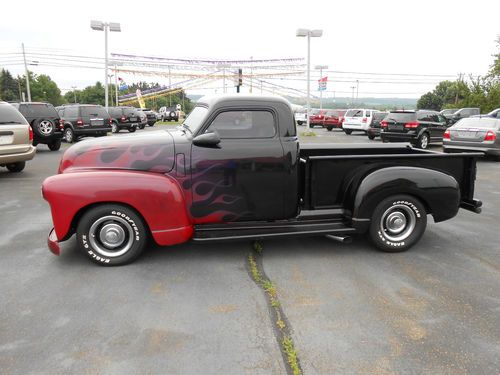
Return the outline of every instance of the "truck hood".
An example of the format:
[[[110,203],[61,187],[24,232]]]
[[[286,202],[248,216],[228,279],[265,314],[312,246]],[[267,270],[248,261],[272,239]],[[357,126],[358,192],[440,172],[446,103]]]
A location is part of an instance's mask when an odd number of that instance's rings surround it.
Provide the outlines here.
[[[175,156],[173,136],[167,131],[162,130],[138,134],[119,136],[105,137],[81,141],[67,149],[61,160],[59,168],[59,173],[68,172],[85,169],[121,169],[165,173],[173,169]]]

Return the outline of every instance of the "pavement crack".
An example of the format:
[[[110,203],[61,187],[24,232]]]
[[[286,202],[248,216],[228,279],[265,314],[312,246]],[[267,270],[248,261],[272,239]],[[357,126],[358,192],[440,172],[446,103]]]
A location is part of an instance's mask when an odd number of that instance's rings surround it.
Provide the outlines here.
[[[255,283],[263,292],[265,296],[273,329],[280,351],[282,355],[287,374],[292,375],[302,375],[303,371],[300,365],[298,354],[291,335],[291,326],[285,314],[281,305],[275,284],[267,276],[264,271],[263,264],[263,249],[261,243],[257,241],[253,244],[253,251],[248,254],[246,263],[247,269],[251,278]]]

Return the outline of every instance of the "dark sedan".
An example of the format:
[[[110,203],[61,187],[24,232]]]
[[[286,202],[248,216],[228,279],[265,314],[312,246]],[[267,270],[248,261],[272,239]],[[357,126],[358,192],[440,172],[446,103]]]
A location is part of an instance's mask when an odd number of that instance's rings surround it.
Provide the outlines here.
[[[469,118],[463,119],[445,131],[443,139],[443,148],[445,152],[481,151],[489,155],[493,155],[500,159],[500,119],[488,117],[482,117],[480,118]]]

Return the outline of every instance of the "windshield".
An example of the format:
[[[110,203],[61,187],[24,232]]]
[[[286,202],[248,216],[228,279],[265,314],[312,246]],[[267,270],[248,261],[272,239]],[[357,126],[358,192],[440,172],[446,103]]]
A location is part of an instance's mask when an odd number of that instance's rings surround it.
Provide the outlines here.
[[[193,134],[196,133],[202,124],[203,120],[208,112],[208,108],[200,106],[196,106],[186,118],[183,123],[183,125],[188,127],[192,132]]]
[[[26,120],[22,114],[15,108],[9,104],[0,104],[0,125],[15,124],[28,124]]]
[[[390,112],[385,118],[385,120],[399,122],[408,122],[415,121],[417,118],[417,114],[414,112]]]
[[[500,124],[497,119],[491,118],[464,118],[458,122],[452,127],[453,129],[458,128],[483,128],[490,129],[497,128]]]

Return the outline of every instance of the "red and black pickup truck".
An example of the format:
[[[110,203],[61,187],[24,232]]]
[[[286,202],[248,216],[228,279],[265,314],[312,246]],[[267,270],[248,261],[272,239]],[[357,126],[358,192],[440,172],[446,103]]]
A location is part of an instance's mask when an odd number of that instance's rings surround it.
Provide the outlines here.
[[[132,261],[142,254],[150,237],[159,245],[172,245],[190,241],[204,242],[225,240],[324,235],[343,240],[355,233],[366,233],[380,250],[393,252],[406,250],[416,243],[425,231],[428,213],[438,222],[455,217],[460,207],[479,213],[481,202],[474,199],[476,160],[481,154],[446,154],[416,149],[406,144],[327,144],[299,145],[292,109],[287,101],[278,97],[234,95],[202,98],[181,126],[172,131],[162,130],[136,136],[108,137],[79,143],[69,148],[62,157],[58,174],[45,180],[42,189],[43,196],[50,204],[54,225],[47,242],[53,253],[60,254],[59,242],[68,240],[75,232],[80,249],[96,263],[104,265],[121,265]]]

